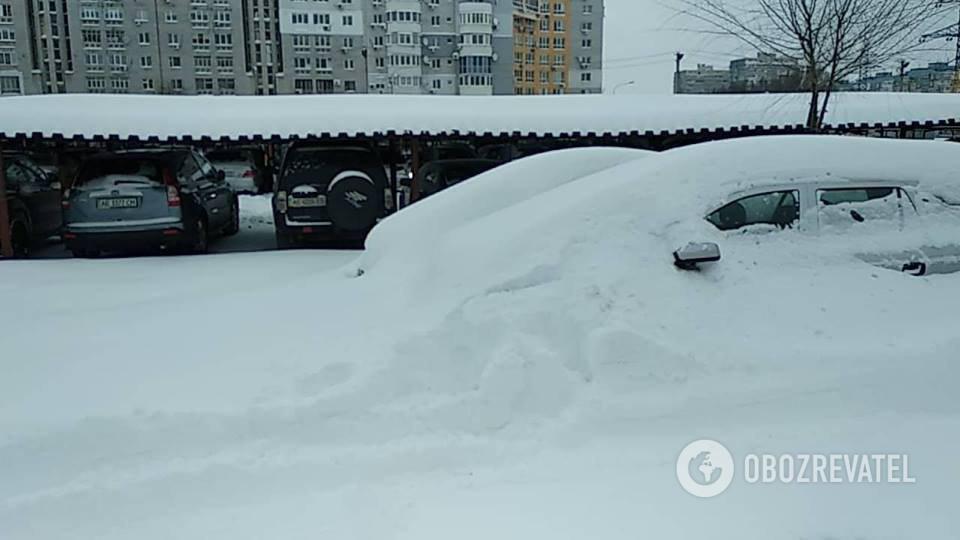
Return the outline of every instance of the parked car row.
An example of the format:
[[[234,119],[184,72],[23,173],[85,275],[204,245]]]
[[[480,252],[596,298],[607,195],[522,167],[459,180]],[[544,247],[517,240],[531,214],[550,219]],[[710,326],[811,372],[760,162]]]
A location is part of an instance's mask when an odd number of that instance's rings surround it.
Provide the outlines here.
[[[395,154],[373,143],[296,143],[283,149],[255,146],[211,148],[204,153],[188,147],[146,148],[112,152],[83,149],[31,156],[10,153],[5,161],[16,255],[25,257],[37,243],[58,233],[74,256],[87,257],[118,251],[157,249],[167,252],[202,252],[218,237],[236,234],[240,229],[238,194],[271,194],[277,247],[284,249],[320,243],[361,244],[371,229],[392,210],[427,197],[512,160],[549,150],[546,146],[534,144],[500,144],[477,146],[465,141],[446,141],[423,145],[417,156]],[[392,161],[400,174],[397,194],[393,191],[390,181]]]

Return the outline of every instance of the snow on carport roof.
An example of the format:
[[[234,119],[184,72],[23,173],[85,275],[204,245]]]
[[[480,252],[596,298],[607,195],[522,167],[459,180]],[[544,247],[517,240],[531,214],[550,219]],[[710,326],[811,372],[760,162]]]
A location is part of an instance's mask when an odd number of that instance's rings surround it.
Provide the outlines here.
[[[213,97],[207,96],[82,95],[78,94],[0,98],[0,138],[28,137],[176,139],[306,138],[319,136],[397,134],[513,134],[552,136],[584,134],[661,134],[729,130],[801,129],[806,117],[807,99],[803,94],[696,96],[522,96],[470,97],[353,95]],[[880,94],[837,94],[827,118],[831,126],[955,125],[960,113],[960,95]]]

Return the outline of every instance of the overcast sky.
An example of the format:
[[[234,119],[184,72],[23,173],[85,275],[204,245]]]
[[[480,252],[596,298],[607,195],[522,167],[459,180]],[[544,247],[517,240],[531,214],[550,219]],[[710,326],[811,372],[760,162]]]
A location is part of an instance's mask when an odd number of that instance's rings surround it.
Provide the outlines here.
[[[732,58],[751,55],[752,51],[741,46],[736,40],[724,39],[684,30],[696,25],[690,19],[678,14],[680,0],[605,0],[606,10],[605,33],[605,57],[604,72],[606,92],[611,92],[616,85],[635,80],[635,85],[621,86],[618,93],[671,93],[674,67],[674,53],[682,50],[686,55],[683,64],[684,68],[693,68],[699,63],[708,63],[725,68]],[[953,62],[952,43],[942,42],[943,51],[923,60]]]

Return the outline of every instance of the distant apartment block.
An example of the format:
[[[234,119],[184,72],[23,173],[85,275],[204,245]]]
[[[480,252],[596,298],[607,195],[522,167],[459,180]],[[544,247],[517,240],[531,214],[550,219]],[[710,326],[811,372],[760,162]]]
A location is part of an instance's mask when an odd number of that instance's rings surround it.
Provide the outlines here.
[[[730,62],[729,69],[716,69],[713,65],[699,64],[695,70],[680,70],[675,74],[674,91],[679,94],[702,94],[791,91],[798,89],[801,71],[796,61],[772,54],[760,53],[755,57],[738,59]]]
[[[953,66],[947,63],[929,63],[926,67],[907,70],[902,76],[891,72],[882,72],[865,78],[855,83],[848,84],[846,89],[875,92],[907,92],[930,93],[941,93],[960,92],[960,82],[957,78],[957,73]]]
[[[699,64],[695,70],[683,70],[675,73],[674,90],[675,94],[716,94],[729,92],[731,84],[730,74],[729,70],[717,70],[711,65]]]
[[[764,92],[790,92],[803,90],[803,71],[795,61],[770,54],[762,53],[753,58],[738,59],[730,62],[729,69],[717,69],[710,65],[701,64],[695,69],[675,72],[674,91],[679,94],[708,94]],[[960,80],[953,65],[941,62],[929,64],[925,67],[912,69],[900,75],[889,72],[883,72],[856,80],[839,82],[837,90],[842,91],[900,92],[941,93],[960,92]]]
[[[462,95],[573,93],[599,93],[602,78],[603,0],[0,0],[0,95],[48,93],[138,93],[240,95],[273,94],[370,93]]]

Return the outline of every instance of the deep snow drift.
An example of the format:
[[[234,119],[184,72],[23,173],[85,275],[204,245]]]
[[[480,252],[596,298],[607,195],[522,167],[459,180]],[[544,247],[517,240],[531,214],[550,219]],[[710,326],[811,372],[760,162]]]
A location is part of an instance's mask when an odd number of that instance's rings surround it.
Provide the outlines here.
[[[907,167],[929,183],[956,166],[945,147],[830,140],[793,142],[790,154],[770,155],[775,146],[728,143],[595,167],[596,174],[495,201],[497,171],[439,194],[382,223],[364,255],[295,252],[124,260],[0,264],[4,344],[0,401],[0,538],[376,538],[405,539],[478,538],[957,538],[954,489],[960,480],[960,407],[956,395],[960,275],[914,278],[872,267],[843,252],[844,242],[822,251],[817,240],[787,232],[775,239],[724,236],[699,227],[700,215],[727,187],[707,181],[740,170],[775,174],[808,155],[854,170]],[[697,500],[681,490],[674,476],[676,454],[692,439],[722,440],[737,456],[749,452],[910,453],[914,485],[734,485],[717,499]],[[670,263],[670,250],[691,239],[720,242],[725,260],[701,273],[679,272]],[[469,215],[444,209],[476,207]]]

